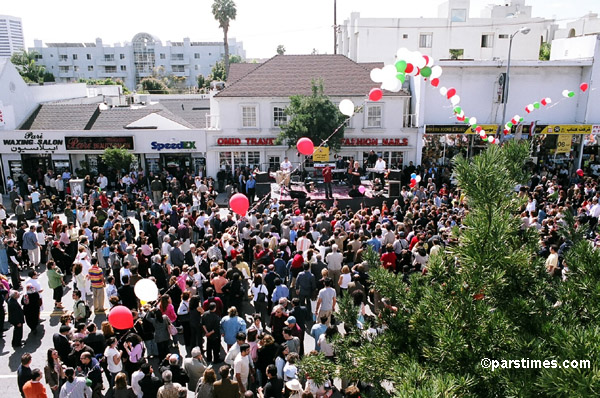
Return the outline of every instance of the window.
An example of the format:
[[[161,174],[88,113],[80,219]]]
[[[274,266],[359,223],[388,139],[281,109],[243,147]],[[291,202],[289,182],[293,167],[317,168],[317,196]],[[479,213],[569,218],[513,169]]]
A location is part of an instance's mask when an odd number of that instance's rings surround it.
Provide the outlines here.
[[[116,73],[116,66],[105,66],[105,73]]]
[[[182,65],[172,65],[171,68],[172,68],[172,72],[177,73],[183,73],[184,71],[184,66]]]
[[[219,152],[219,161],[220,169],[225,170],[231,171],[232,169],[232,153],[230,152]]]
[[[195,59],[199,59],[200,58],[200,54],[198,53],[194,53],[194,57]]]
[[[104,61],[108,61],[109,62],[114,61],[114,54],[105,54],[104,57]]]
[[[66,55],[59,55],[59,61],[66,61],[68,60],[68,56]]]
[[[408,39],[409,37],[409,35],[407,34],[403,34],[403,39]]]
[[[120,65],[120,70],[122,71],[126,71],[127,69],[126,70],[126,65]]]
[[[481,38],[481,47],[484,48],[492,48],[493,46],[493,44],[494,34],[483,34]]]
[[[464,49],[449,49],[450,57],[453,60],[458,60],[463,58],[464,53]]]
[[[260,169],[260,152],[258,151],[251,151],[247,153],[248,160],[247,161],[247,165],[253,167],[258,165]]]
[[[452,9],[451,12],[451,22],[466,22],[467,14],[467,10],[465,9]]]
[[[500,34],[499,37],[499,39],[508,39],[509,37],[509,35],[507,34]]]
[[[367,115],[367,127],[371,128],[378,127],[382,127],[382,109],[381,105],[370,105],[368,106]]]
[[[77,60],[78,59],[78,55],[76,54],[72,54],[72,58],[73,60]]]
[[[432,46],[432,40],[433,34],[431,33],[421,33],[419,39],[419,47],[422,48],[431,48]]]
[[[68,66],[59,66],[59,73],[68,73],[70,69],[70,67]]]
[[[164,53],[161,53],[160,55],[160,59],[164,59],[162,60],[166,59],[166,57]]]
[[[121,60],[125,59],[125,54],[120,54],[120,58]]]
[[[253,128],[257,127],[257,112],[256,106],[243,106],[242,109],[242,127],[245,128]]]
[[[79,70],[79,66],[74,66],[74,72],[78,72]]]
[[[42,55],[38,53],[34,53],[34,58],[36,61],[39,60],[43,59],[43,56]]]
[[[276,106],[274,107],[273,108],[273,126],[276,127],[280,126],[284,124],[288,121],[287,115],[285,113],[285,107]]]
[[[91,60],[92,58],[91,54],[86,54],[87,60]]]
[[[184,59],[184,54],[171,54],[171,61],[183,61]]]
[[[93,72],[94,68],[94,66],[92,65],[88,65],[88,70],[89,72]]]
[[[279,170],[280,164],[281,163],[280,158],[279,156],[269,156],[268,158],[269,170],[271,171],[275,171]]]

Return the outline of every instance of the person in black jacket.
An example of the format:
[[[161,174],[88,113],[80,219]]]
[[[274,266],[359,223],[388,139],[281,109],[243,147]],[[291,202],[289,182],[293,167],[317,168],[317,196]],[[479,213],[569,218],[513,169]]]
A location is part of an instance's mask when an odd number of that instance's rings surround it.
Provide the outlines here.
[[[86,351],[81,353],[80,357],[81,367],[81,371],[84,376],[91,381],[92,398],[102,398],[102,389],[103,385],[102,378],[102,373],[101,368],[98,361],[94,358],[92,353]]]
[[[2,335],[2,337],[5,330],[4,328],[5,318],[5,310],[4,303],[7,301],[8,297],[8,291],[0,287],[0,335]]]
[[[11,278],[11,285],[13,289],[17,290],[21,290],[21,280],[19,270],[19,254],[15,246],[14,240],[9,240],[8,242],[7,255],[9,266]]]
[[[70,326],[66,325],[61,325],[58,333],[53,334],[53,341],[54,347],[58,353],[61,360],[64,364],[69,364],[69,355],[71,352],[71,346],[70,341],[68,336],[71,330]]]
[[[259,389],[259,393],[264,391],[264,397],[275,398],[283,398],[282,392],[283,390],[283,380],[277,377],[277,367],[272,364],[267,366],[266,373],[267,373],[268,381],[264,387],[264,390],[261,386]]]
[[[152,367],[149,363],[145,363],[141,365],[141,370],[144,374],[144,376],[138,383],[141,389],[144,398],[157,398],[158,389],[162,386],[161,380],[157,377],[153,375],[153,371]]]
[[[121,299],[122,304],[131,310],[137,310],[138,306],[137,298],[134,291],[134,287],[130,285],[130,280],[128,275],[123,275],[122,279],[123,285],[117,289],[119,298]]]
[[[160,368],[161,375],[166,371],[171,371],[172,375],[172,383],[178,383],[183,386],[184,386],[188,383],[189,379],[188,375],[185,373],[184,369],[180,366],[179,361],[179,355],[175,354],[168,354]]]
[[[165,271],[161,263],[161,256],[156,254],[153,258],[151,269],[151,274],[156,280],[156,284],[159,290],[163,293],[167,288],[167,279]]]
[[[32,361],[32,357],[30,353],[26,353],[21,356],[21,363],[17,370],[17,375],[18,387],[21,394],[24,398],[23,387],[28,381],[33,380],[32,370],[30,367]]]
[[[103,353],[106,346],[105,338],[103,333],[98,332],[96,324],[90,323],[87,327],[88,335],[84,339],[84,343],[91,348],[97,353]]]
[[[8,310],[8,320],[13,326],[12,347],[20,347],[25,343],[22,341],[23,333],[23,324],[25,320],[23,310],[18,301],[20,294],[18,291],[15,290],[10,292],[10,297],[7,304]]]

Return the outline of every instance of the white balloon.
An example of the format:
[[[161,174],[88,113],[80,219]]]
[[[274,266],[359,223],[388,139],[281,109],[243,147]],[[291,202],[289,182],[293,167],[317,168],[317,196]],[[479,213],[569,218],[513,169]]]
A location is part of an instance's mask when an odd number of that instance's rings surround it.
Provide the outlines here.
[[[148,302],[157,300],[159,292],[155,282],[149,279],[141,279],[135,284],[134,291],[135,295],[142,301]]]
[[[383,76],[382,69],[378,68],[375,68],[371,70],[370,75],[372,81],[377,83],[381,83],[383,80]]]
[[[395,92],[399,92],[402,88],[402,82],[395,78],[393,79],[387,80],[382,83],[381,88],[388,91]]]
[[[446,96],[448,89],[445,87],[441,87],[439,91],[442,96]]]
[[[340,102],[339,107],[341,113],[345,115],[351,117],[354,113],[354,105],[352,101],[348,99],[345,99]]]
[[[424,57],[419,53],[420,56],[419,57],[415,59],[415,63],[414,65],[421,69],[427,65],[427,63]]]
[[[410,55],[410,50],[409,50],[406,48],[399,48],[396,54],[396,59],[399,60],[406,60]]]
[[[427,66],[432,67],[433,63],[434,65],[434,61],[433,57],[428,55],[428,61],[426,65]]]
[[[431,79],[438,78],[442,75],[442,67],[438,65],[436,65],[430,68],[432,72],[430,77]]]
[[[398,73],[396,67],[393,65],[385,65],[383,69],[382,70],[382,82],[383,82],[389,79],[390,81],[392,78],[396,78],[396,74]]]
[[[421,182],[421,176],[419,175],[417,175],[415,179],[417,183]]]
[[[547,97],[549,98],[546,98],[546,103],[549,104],[552,102],[551,98]]]
[[[476,124],[477,124],[477,120],[476,117],[471,117],[469,120],[469,124],[472,126]]]
[[[454,95],[450,100],[453,106],[455,106],[459,104],[460,102],[460,96],[458,95]]]
[[[566,89],[562,91],[563,98],[564,97],[568,97],[569,91],[570,90]]]

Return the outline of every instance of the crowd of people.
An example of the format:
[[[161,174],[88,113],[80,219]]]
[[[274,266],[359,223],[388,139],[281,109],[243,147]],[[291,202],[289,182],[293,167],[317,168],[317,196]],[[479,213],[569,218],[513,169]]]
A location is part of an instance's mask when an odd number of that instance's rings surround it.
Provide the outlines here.
[[[35,335],[39,327],[43,287],[38,279],[41,272],[47,275],[47,288],[53,291],[54,310],[63,314],[43,369],[30,369],[31,353],[23,354],[18,372],[19,391],[27,398],[47,396],[43,380],[55,398],[111,397],[166,398],[186,396],[189,390],[197,397],[357,397],[366,386],[357,382],[339,391],[331,379],[319,385],[303,378],[296,363],[306,355],[323,355],[334,362],[336,354],[332,341],[339,330],[335,316],[337,300],[348,294],[356,307],[360,328],[368,329],[375,325],[379,310],[391,304],[371,290],[365,253],[370,248],[379,255],[382,268],[405,276],[426,272],[430,256],[456,243],[450,230],[460,226],[468,206],[450,180],[450,174],[435,167],[410,166],[405,167],[403,175],[419,174],[421,181],[413,188],[403,187],[399,197],[384,201],[381,207],[342,208],[337,201],[296,201],[287,206],[265,197],[242,218],[215,206],[215,181],[186,173],[181,176],[126,175],[118,181],[125,186],[108,186],[104,177],[86,178],[84,193],[43,203],[44,198],[55,194],[39,180],[13,198],[14,221],[7,210],[0,207],[0,295],[6,306],[13,331],[12,346],[21,348],[24,324]],[[597,177],[565,174],[560,168],[533,167],[531,181],[514,189],[528,201],[521,210],[522,228],[537,228],[540,238],[540,255],[546,259],[547,273],[568,279],[568,264],[563,260],[570,242],[556,231],[568,212],[595,230],[600,212]],[[118,330],[105,317],[117,304],[132,310],[134,328]],[[141,279],[152,279],[161,293],[155,302],[140,301],[133,288]],[[36,222],[31,224],[21,216],[24,202],[31,201],[33,192],[39,192],[42,205],[35,208]],[[64,289],[70,287],[73,308],[63,306]],[[600,245],[594,232],[587,236],[594,245]],[[2,302],[0,320],[4,328],[5,310]],[[64,212],[66,223],[57,213]]]

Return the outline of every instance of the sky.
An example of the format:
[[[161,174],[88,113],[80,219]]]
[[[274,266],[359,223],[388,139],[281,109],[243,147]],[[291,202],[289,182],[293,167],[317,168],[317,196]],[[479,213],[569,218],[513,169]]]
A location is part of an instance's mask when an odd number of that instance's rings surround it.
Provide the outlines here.
[[[158,0],[107,2],[93,2],[89,0],[64,0],[52,3],[40,0],[20,1],[5,0],[0,8],[0,13],[22,18],[26,46],[31,47],[35,38],[45,42],[94,42],[96,38],[102,38],[104,44],[130,41],[138,32],[146,32],[158,37],[164,43],[168,41],[182,41],[185,36],[194,41],[223,41],[223,34],[211,12],[212,0],[178,1],[174,3]],[[315,49],[320,53],[333,53],[333,0],[235,0],[237,7],[237,17],[231,24],[229,36],[243,42],[247,58],[268,58],[276,54],[277,45],[285,45],[286,54],[306,54]],[[349,18],[351,12],[360,12],[361,17],[399,17],[412,18],[437,16],[437,8],[442,0],[337,0],[337,20],[339,25]],[[591,11],[600,13],[600,2],[596,0],[527,0],[525,4],[533,6],[533,17],[557,18],[563,25],[567,20],[580,17]],[[470,17],[479,17],[480,11],[488,4],[503,4],[498,0],[471,0]]]

